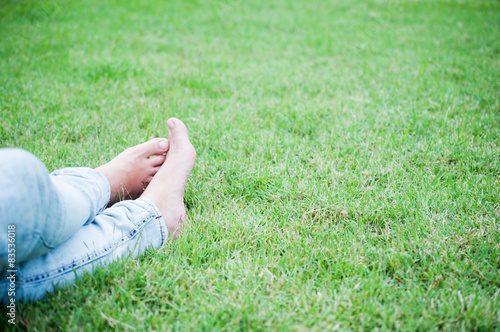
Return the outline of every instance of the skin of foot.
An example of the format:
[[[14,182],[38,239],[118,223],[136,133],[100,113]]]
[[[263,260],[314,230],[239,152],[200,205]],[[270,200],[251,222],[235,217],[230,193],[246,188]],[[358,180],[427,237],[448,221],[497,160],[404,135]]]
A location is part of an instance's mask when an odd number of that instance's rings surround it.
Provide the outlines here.
[[[186,214],[184,203],[184,192],[186,184],[194,166],[196,159],[196,152],[189,139],[187,128],[179,119],[171,118],[167,122],[169,129],[168,139],[170,146],[165,161],[148,186],[141,197],[147,198],[155,204],[162,215],[164,221],[169,232],[174,240],[179,236]]]
[[[128,148],[106,164],[95,169],[103,174],[109,181],[111,192],[109,206],[121,200],[128,199],[134,199],[140,196],[163,164],[166,158],[165,154],[169,149],[169,141],[164,138],[154,138],[142,144]]]

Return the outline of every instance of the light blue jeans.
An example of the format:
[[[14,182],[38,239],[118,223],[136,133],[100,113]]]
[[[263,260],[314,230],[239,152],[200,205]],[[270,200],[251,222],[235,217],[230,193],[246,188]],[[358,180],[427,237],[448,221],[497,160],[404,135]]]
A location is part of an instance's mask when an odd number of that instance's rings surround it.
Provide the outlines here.
[[[21,149],[0,149],[0,299],[5,302],[12,284],[8,277],[15,273],[15,298],[22,301],[38,299],[56,286],[74,282],[77,276],[86,271],[91,272],[97,266],[109,263],[119,258],[131,255],[135,257],[150,248],[157,248],[163,245],[168,237],[168,232],[159,211],[151,201],[142,198],[117,203],[106,209],[110,196],[110,188],[107,179],[98,171],[88,168],[66,168],[49,173],[43,163],[33,155]]]

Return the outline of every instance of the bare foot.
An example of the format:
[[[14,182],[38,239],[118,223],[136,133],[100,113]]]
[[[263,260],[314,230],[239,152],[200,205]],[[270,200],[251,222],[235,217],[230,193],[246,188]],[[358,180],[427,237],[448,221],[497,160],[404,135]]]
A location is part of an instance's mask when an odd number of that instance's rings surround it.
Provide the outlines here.
[[[190,175],[196,159],[196,152],[188,137],[188,132],[184,124],[179,120],[175,118],[171,118],[167,122],[169,129],[168,140],[169,138],[170,147],[165,161],[158,172],[154,177],[142,196],[149,199],[157,206],[161,213],[167,228],[175,241],[179,233],[186,216],[183,199],[185,186]]]
[[[113,159],[108,163],[95,169],[107,177],[111,190],[110,202],[107,205],[111,205],[119,201],[125,199],[134,199],[140,196],[158,171],[165,160],[166,156],[162,154],[167,152],[169,148],[169,142],[164,138],[156,138],[144,143],[127,149]]]

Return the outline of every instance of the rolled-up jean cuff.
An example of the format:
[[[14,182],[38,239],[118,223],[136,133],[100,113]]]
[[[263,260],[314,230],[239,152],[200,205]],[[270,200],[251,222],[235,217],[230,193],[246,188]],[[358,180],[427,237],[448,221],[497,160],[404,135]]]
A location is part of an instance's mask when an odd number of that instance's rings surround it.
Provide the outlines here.
[[[96,209],[94,215],[99,213],[106,209],[111,195],[111,188],[108,179],[100,172],[94,169],[86,167],[70,167],[53,171],[50,175],[55,178],[62,177],[70,178],[65,180],[74,185],[78,185],[80,190],[87,191],[88,199],[89,201],[94,202]]]
[[[162,216],[159,210],[153,202],[146,198],[141,197],[133,201],[138,205],[148,211],[151,215],[155,216],[155,223],[158,227],[157,230],[158,230],[157,234],[159,235],[160,239],[160,246],[164,245],[168,238],[168,231]]]

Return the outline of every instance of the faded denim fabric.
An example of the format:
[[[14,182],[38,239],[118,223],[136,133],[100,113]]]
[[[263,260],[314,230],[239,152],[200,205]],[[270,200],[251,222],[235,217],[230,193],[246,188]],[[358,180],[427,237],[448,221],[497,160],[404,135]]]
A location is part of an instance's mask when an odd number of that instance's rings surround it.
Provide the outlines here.
[[[9,281],[5,272],[12,269],[7,267],[8,229],[9,225],[15,225],[16,283],[16,298],[23,300],[40,298],[48,291],[52,291],[57,284],[61,285],[74,282],[77,275],[87,271],[92,272],[93,268],[129,255],[137,256],[149,248],[157,248],[163,245],[169,234],[158,210],[152,202],[142,198],[132,201],[122,201],[106,209],[110,196],[109,182],[101,173],[89,168],[69,168],[58,170],[50,174],[42,162],[30,153],[20,149],[0,149],[0,299],[6,301]]]

